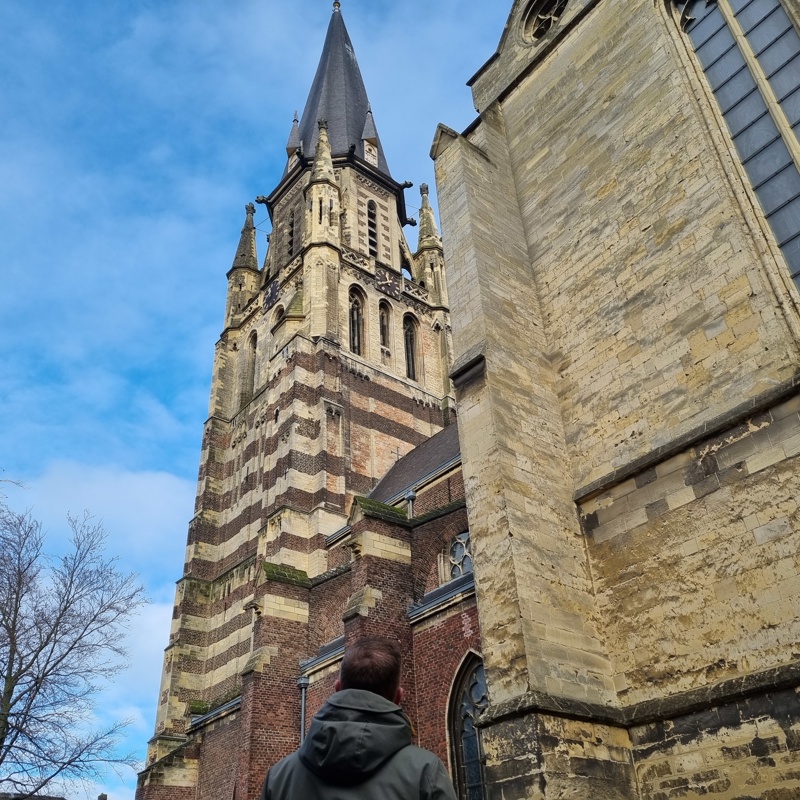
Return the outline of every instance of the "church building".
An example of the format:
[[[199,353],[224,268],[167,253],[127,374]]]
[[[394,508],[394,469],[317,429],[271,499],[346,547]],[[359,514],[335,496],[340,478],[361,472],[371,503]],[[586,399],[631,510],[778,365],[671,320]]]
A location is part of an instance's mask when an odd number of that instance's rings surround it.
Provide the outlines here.
[[[415,725],[419,744],[435,751],[446,764],[456,758],[465,792],[467,775],[480,784],[480,761],[473,719],[486,704],[467,519],[450,371],[452,345],[442,244],[425,184],[421,188],[418,247],[412,252],[403,233],[408,220],[403,186],[392,177],[340,6],[336,1],[307,105],[289,133],[284,176],[269,195],[257,198],[273,222],[268,251],[260,264],[256,253],[255,204],[247,205],[240,242],[229,272],[224,328],[216,347],[208,422],[204,432],[197,496],[164,664],[155,731],[138,787],[139,800],[253,800],[270,765],[298,747],[308,720],[332,691],[345,643],[366,634],[398,638],[404,652],[404,706]],[[459,727],[458,747],[450,754],[445,718]]]
[[[496,52],[470,80],[477,117],[462,133],[440,124],[433,141],[443,239],[423,185],[417,248],[408,247],[405,190],[391,175],[338,0],[304,111],[290,131],[282,180],[260,203],[273,222],[268,251],[259,264],[251,203],[229,277],[224,329],[217,344],[196,501],[165,659],[155,730],[136,800],[256,800],[266,769],[300,744],[310,717],[332,690],[345,644],[370,633],[395,637],[405,652],[403,683],[417,742],[442,758],[462,800],[797,800],[800,796],[800,7],[795,0],[514,0]]]
[[[496,52],[470,81],[478,117],[462,134],[440,125],[433,147],[453,325],[453,372],[489,706],[479,718],[489,798],[798,800],[800,792],[800,294],[800,4],[789,0],[516,0]]]

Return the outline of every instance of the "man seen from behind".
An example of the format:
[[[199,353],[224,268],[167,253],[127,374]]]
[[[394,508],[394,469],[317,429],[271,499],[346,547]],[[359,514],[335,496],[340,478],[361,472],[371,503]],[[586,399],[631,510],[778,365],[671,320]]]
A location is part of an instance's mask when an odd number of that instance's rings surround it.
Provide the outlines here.
[[[299,750],[280,761],[269,770],[262,789],[261,800],[417,800],[457,800],[453,786],[441,761],[433,753],[413,745],[410,721],[400,707],[405,691],[400,687],[401,653],[397,642],[383,637],[368,637],[356,641],[346,649],[334,693],[312,720],[309,731]]]

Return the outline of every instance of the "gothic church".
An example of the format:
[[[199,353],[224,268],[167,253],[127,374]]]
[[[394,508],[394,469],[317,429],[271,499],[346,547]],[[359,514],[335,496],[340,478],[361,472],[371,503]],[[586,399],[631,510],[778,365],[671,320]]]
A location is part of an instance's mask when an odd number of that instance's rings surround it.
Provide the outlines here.
[[[156,728],[138,790],[139,800],[254,799],[268,765],[298,746],[309,718],[331,690],[345,642],[372,632],[397,637],[405,650],[406,709],[416,726],[417,743],[442,757],[462,798],[617,800],[797,800],[800,789],[800,14],[795,0],[515,0],[496,52],[470,81],[478,117],[461,133],[440,124],[433,143],[443,243],[423,186],[418,248],[406,244],[404,188],[393,180],[337,1],[305,111],[290,133],[285,176],[264,202],[274,225],[268,253],[259,268],[251,205],[228,281],[225,327],[217,347],[195,509],[165,662]]]

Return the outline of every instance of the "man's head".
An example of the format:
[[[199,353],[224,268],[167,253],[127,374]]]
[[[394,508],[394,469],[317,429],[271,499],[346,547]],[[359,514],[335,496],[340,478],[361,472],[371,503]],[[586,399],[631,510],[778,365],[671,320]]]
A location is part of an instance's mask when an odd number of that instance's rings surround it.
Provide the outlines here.
[[[346,648],[340,671],[340,676],[336,683],[336,690],[345,689],[361,689],[376,693],[391,701],[400,704],[404,691],[399,687],[402,658],[400,648],[396,641],[383,637],[372,636],[357,640]]]

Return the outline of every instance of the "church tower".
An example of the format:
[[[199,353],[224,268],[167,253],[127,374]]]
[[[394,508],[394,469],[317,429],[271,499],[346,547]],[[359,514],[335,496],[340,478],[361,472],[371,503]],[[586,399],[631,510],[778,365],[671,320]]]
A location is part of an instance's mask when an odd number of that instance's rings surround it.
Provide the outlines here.
[[[325,541],[346,527],[355,496],[366,495],[401,457],[446,426],[453,411],[449,367],[450,333],[441,239],[423,185],[418,250],[412,252],[402,231],[408,220],[403,185],[391,175],[339,2],[335,2],[319,65],[302,116],[291,125],[284,176],[269,195],[256,198],[273,223],[265,259],[259,267],[255,229],[256,205],[248,203],[240,242],[228,275],[224,328],[216,346],[209,413],[204,431],[195,512],[190,524],[183,577],[179,580],[157,711],[156,729],[139,783],[138,798],[229,796],[254,798],[267,767],[299,745],[300,699],[297,688],[298,662],[316,652],[321,641],[341,635],[342,611],[339,607],[321,622],[310,617],[306,592],[331,571]]]

